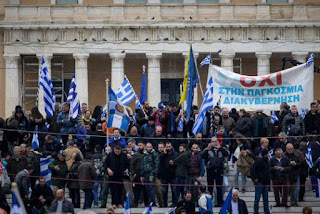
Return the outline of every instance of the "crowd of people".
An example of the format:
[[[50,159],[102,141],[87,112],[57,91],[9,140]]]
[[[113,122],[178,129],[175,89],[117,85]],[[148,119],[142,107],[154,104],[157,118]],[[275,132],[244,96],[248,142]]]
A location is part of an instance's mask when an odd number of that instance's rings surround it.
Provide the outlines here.
[[[273,186],[276,207],[299,206],[299,202],[304,201],[306,178],[311,175],[320,176],[320,144],[317,140],[320,133],[320,109],[319,100],[311,103],[310,110],[304,117],[299,114],[296,106],[289,106],[285,103],[281,103],[280,110],[276,112],[277,120],[272,120],[261,109],[251,114],[244,109],[239,110],[216,107],[206,113],[201,132],[194,135],[191,130],[198,112],[196,105],[193,109],[191,119],[186,122],[186,113],[177,105],[173,103],[166,107],[160,102],[157,108],[152,108],[146,100],[142,109],[130,112],[130,123],[127,130],[121,130],[117,128],[106,128],[107,120],[103,115],[102,106],[96,106],[92,114],[85,102],[81,106],[81,121],[87,132],[85,138],[77,139],[77,121],[70,116],[68,103],[61,105],[56,103],[54,116],[46,119],[35,106],[30,113],[26,113],[17,105],[11,117],[4,119],[0,118],[1,180],[1,195],[10,193],[9,182],[16,182],[28,213],[39,213],[54,212],[73,213],[75,208],[90,209],[92,206],[106,208],[109,194],[111,194],[111,209],[123,208],[128,193],[131,207],[147,206],[151,203],[158,207],[176,207],[176,213],[195,213],[197,206],[202,213],[210,213],[211,206],[220,207],[224,204],[224,196],[227,189],[226,181],[230,168],[234,169],[234,189],[231,203],[232,213],[248,213],[246,203],[239,198],[239,190],[244,194],[247,190],[247,179],[252,179],[255,187],[254,209],[252,213],[259,213],[259,202],[262,194],[264,213],[269,213],[269,188]],[[40,177],[40,158],[53,157],[48,167],[51,171],[51,186],[47,185],[44,177]],[[32,146],[32,134],[36,127],[38,131],[39,147],[34,150]],[[313,166],[309,167],[306,160],[307,147],[311,149]],[[80,190],[84,192],[84,203],[80,204]],[[71,201],[66,200],[64,196],[67,187]],[[171,187],[171,202],[168,196]],[[239,186],[239,176],[242,182]]]

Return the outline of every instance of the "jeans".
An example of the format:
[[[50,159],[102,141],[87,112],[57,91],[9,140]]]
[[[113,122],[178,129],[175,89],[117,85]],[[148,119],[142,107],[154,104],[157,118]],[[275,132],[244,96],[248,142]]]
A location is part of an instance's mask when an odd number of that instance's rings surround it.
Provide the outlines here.
[[[173,186],[175,182],[174,183],[174,178],[170,179],[163,179],[161,180],[163,185],[162,186],[163,203],[164,207],[168,207],[168,196],[169,184],[170,184],[172,196],[172,202],[173,204],[176,200],[175,199],[175,186]]]
[[[83,189],[83,190],[85,194],[85,199],[83,209],[90,209],[92,205],[93,197],[93,193],[92,189]]]
[[[179,199],[180,193],[183,200],[184,196],[185,186],[181,186],[179,185],[175,187],[175,199],[174,204],[178,204],[177,203]],[[178,176],[175,180],[175,184],[181,184],[183,185],[188,184],[188,179],[186,177],[182,177]]]
[[[239,180],[239,176],[240,172],[237,170],[237,166],[235,163],[234,168],[234,176],[235,188],[238,188],[239,190],[239,184],[238,186]],[[245,190],[246,182],[246,176],[241,173],[242,183],[242,189]]]
[[[254,210],[254,214],[258,214],[259,206],[259,202],[262,194],[263,199],[263,203],[264,211],[265,214],[270,214],[268,199],[268,193],[269,189],[268,186],[264,185],[259,182],[255,182],[255,193]]]
[[[98,201],[102,199],[103,188],[102,183],[94,183],[94,193],[93,191],[94,197],[94,205],[98,205]],[[100,187],[100,195],[99,192],[99,185]]]
[[[151,201],[154,205],[155,203],[155,181],[156,177],[151,173],[144,176],[144,183],[148,185],[145,186],[148,194],[149,203],[151,203]]]

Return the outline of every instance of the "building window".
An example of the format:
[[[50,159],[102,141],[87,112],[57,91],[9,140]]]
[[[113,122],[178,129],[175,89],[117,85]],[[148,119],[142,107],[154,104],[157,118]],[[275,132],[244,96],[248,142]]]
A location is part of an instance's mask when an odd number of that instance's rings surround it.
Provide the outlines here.
[[[197,0],[197,3],[219,3],[219,0]]]
[[[166,4],[179,4],[183,3],[183,0],[161,0],[161,3]]]
[[[69,5],[76,4],[80,4],[82,3],[78,0],[53,0],[52,4],[61,5]]]
[[[125,0],[125,3],[128,4],[147,4],[148,2],[148,0]]]

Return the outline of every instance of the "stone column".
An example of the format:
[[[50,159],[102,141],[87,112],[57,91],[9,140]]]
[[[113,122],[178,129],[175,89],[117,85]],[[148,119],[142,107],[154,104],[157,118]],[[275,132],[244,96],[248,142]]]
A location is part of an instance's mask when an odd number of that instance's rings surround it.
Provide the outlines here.
[[[160,60],[162,56],[162,53],[146,53],[146,57],[148,58],[148,88],[148,92],[147,90],[148,96],[148,101],[151,107],[152,106],[157,106],[158,104],[161,100],[161,85],[160,66]]]
[[[292,55],[294,59],[302,63],[305,63],[308,55],[308,52],[292,52]]]
[[[270,74],[270,58],[272,54],[272,52],[256,52],[255,54],[257,58],[257,76],[261,76],[265,75]]]
[[[111,85],[112,89],[116,92],[124,80],[124,59],[126,54],[124,53],[110,53],[109,55],[112,61],[111,76]]]
[[[221,59],[221,67],[225,69],[233,72],[233,58],[235,57],[235,53],[221,53],[220,51],[219,55]]]
[[[77,90],[80,104],[82,103],[86,103],[89,105],[88,100],[89,102],[88,95],[88,73],[87,60],[89,57],[89,53],[74,53],[73,56],[75,60],[75,77],[77,85]]]
[[[194,90],[193,106],[194,105],[195,105],[199,107],[198,104],[198,90],[200,82],[199,83]],[[182,54],[184,55],[183,56],[185,60],[185,68],[188,62],[188,58],[189,54],[190,53],[186,52]],[[193,55],[194,53],[194,59],[197,65],[197,59],[199,55],[199,53],[195,53],[194,51]]]
[[[40,83],[40,78],[42,67],[42,57],[43,57],[45,61],[47,66],[48,72],[49,77],[51,78],[51,60],[53,56],[52,54],[36,54],[37,57],[39,62],[39,83]],[[43,90],[40,84],[39,85],[38,103],[38,108],[42,115],[45,117],[46,115],[44,107],[44,99]]]
[[[6,65],[5,84],[5,118],[9,117],[15,109],[15,106],[21,104],[20,101],[19,87],[21,86],[20,79],[19,80],[18,60],[20,59],[20,55],[18,54],[5,54],[3,55],[6,61]]]

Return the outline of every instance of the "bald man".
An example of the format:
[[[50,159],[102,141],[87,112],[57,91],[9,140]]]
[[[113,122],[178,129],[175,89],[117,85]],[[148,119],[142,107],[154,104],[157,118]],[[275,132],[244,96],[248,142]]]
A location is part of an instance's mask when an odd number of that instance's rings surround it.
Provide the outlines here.
[[[290,188],[289,186],[290,198],[291,206],[298,206],[296,197],[295,196],[295,190],[298,177],[300,173],[300,168],[302,163],[298,155],[294,151],[294,146],[290,143],[289,142],[286,146],[286,152],[283,154],[289,159],[290,163],[291,169],[288,173],[289,177],[289,182]]]
[[[74,208],[72,202],[66,199],[65,200],[64,193],[63,189],[58,189],[56,193],[56,199],[53,201],[52,201],[51,205],[49,209],[50,209],[50,213],[70,213],[74,214]]]

